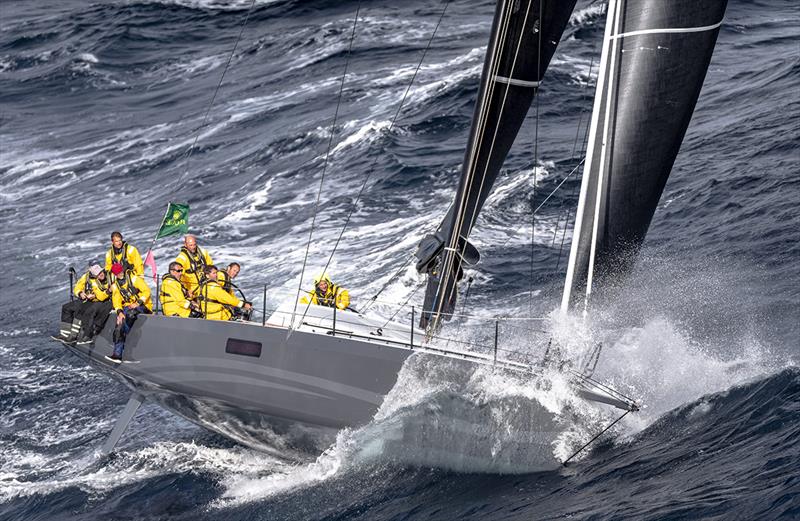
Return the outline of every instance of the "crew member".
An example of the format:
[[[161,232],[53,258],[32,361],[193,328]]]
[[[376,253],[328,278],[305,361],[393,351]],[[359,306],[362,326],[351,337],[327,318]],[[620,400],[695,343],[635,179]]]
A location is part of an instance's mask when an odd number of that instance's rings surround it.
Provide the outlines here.
[[[235,279],[239,273],[241,268],[239,264],[235,262],[233,262],[228,265],[226,269],[217,273],[217,281],[225,291],[231,294],[231,296],[236,296],[235,291],[236,287],[233,283],[233,279]]]
[[[331,307],[336,307],[337,309],[344,310],[348,308],[350,300],[348,291],[334,284],[327,274],[323,273],[314,277],[314,291],[310,292],[310,302],[316,305]],[[302,304],[307,304],[309,301],[309,296],[304,296],[300,299]]]
[[[111,270],[115,280],[112,286],[112,302],[116,315],[116,328],[114,334],[114,350],[112,355],[105,358],[117,363],[121,362],[126,337],[139,314],[148,314],[152,313],[151,291],[144,278],[136,275],[129,271],[125,271],[120,263],[113,263]]]
[[[144,268],[142,260],[137,248],[124,241],[122,234],[118,231],[114,231],[111,235],[111,248],[107,251],[105,261],[105,271],[110,272],[113,263],[120,263],[125,271],[132,271],[134,275],[142,276],[144,273]]]
[[[212,320],[230,320],[237,308],[242,308],[247,312],[252,308],[251,304],[235,297],[225,291],[217,280],[218,269],[213,265],[209,265],[204,268],[205,281],[199,288],[199,292],[198,297],[201,303],[201,309],[205,318]]]
[[[183,266],[177,262],[172,262],[169,266],[169,273],[163,277],[159,296],[163,311],[165,316],[176,316],[185,318],[190,317],[198,317],[202,316],[199,312],[199,304],[189,298],[188,290],[181,283],[180,278],[184,270]]]
[[[184,245],[174,261],[180,263],[184,270],[180,280],[189,293],[189,297],[193,298],[196,294],[198,287],[203,281],[204,268],[213,264],[212,260],[207,251],[200,248],[197,244],[195,236],[191,235],[187,235],[184,241]]]
[[[93,264],[83,276],[79,278],[73,290],[74,295],[79,298],[62,306],[61,323],[59,339],[66,341],[76,341],[80,344],[90,343],[94,337],[100,332],[111,309],[110,295],[111,291],[109,280],[105,272],[98,264]]]

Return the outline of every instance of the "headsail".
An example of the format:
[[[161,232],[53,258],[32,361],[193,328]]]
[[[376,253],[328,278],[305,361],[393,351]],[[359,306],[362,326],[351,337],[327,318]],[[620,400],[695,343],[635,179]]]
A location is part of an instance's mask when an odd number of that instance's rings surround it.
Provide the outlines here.
[[[593,288],[602,287],[602,282],[630,269],[636,251],[643,241],[692,115],[709,64],[728,0],[609,0],[607,22],[582,184],[562,304],[563,311],[576,306],[585,309]]]
[[[462,174],[453,204],[435,233],[423,239],[416,254],[418,271],[429,275],[420,327],[435,328],[440,318],[447,318],[454,310],[457,293],[456,284],[462,274],[462,263],[473,264],[479,259],[478,251],[466,241],[479,212],[490,191],[523,121],[575,5],[575,0],[498,0],[469,139],[462,168]]]

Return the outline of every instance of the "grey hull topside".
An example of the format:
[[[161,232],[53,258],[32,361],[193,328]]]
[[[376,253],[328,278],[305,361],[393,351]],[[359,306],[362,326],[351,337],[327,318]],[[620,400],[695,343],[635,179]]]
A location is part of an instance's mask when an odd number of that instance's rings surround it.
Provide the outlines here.
[[[338,429],[366,423],[372,417],[395,382],[404,362],[413,351],[337,336],[297,330],[291,331],[284,327],[243,322],[229,322],[147,315],[138,318],[128,336],[123,356],[125,363],[116,364],[104,358],[112,352],[113,320],[109,320],[93,346],[71,348],[86,355],[95,363],[112,372],[145,396],[162,393],[181,395],[310,425]],[[226,352],[230,339],[261,346],[259,355]]]
[[[370,422],[393,387],[404,364],[411,357],[447,357],[453,366],[470,372],[479,363],[519,371],[525,367],[509,362],[495,361],[485,355],[438,351],[432,347],[418,345],[424,333],[399,324],[389,326],[353,313],[339,312],[335,318],[330,309],[313,306],[301,318],[286,311],[273,315],[265,325],[248,322],[230,322],[149,315],[140,315],[127,337],[122,365],[104,358],[112,352],[114,320],[110,318],[92,346],[68,346],[71,350],[123,382],[137,394],[157,402],[195,423],[252,447],[269,450],[291,451],[296,449],[305,454],[322,451],[340,429],[360,427]],[[556,431],[553,415],[540,406],[530,412],[536,430],[543,434],[535,444],[548,447]],[[461,417],[452,423],[471,431],[479,426],[464,426]]]

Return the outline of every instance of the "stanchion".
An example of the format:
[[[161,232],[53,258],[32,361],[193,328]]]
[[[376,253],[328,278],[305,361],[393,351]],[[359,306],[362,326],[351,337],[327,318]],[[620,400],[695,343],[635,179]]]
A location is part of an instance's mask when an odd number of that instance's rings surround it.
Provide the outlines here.
[[[494,347],[494,363],[496,366],[497,358],[498,340],[499,322],[500,321],[496,320],[495,323]]]
[[[337,307],[334,303],[333,310],[333,319],[332,332],[332,336],[335,336],[336,332],[336,325],[337,311]]]
[[[411,315],[411,319],[410,340],[410,346],[412,350],[414,347],[414,335],[415,313],[415,308],[416,307],[412,306]]]
[[[74,270],[71,266],[68,271],[70,280],[69,289],[69,294],[70,302],[74,301],[73,282],[73,278]]]
[[[267,286],[265,283],[263,290],[262,311],[262,326],[264,326],[266,322],[266,300],[267,290]]]

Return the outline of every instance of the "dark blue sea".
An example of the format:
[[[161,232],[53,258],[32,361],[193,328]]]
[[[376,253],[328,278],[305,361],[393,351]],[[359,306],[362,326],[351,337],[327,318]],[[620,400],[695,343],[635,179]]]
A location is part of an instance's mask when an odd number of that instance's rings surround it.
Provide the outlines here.
[[[293,298],[298,284],[329,140],[331,144],[305,279],[323,268],[366,176],[370,175],[328,270],[361,306],[385,284],[381,302],[420,304],[419,277],[407,262],[421,236],[439,223],[453,195],[465,146],[494,7],[490,0],[456,0],[449,4],[395,123],[391,124],[444,7],[439,0],[373,1],[361,6],[335,131],[331,130],[357,2],[256,0],[233,54],[251,0],[14,0],[0,5],[0,310],[0,520],[541,520],[800,519],[800,7],[791,0],[730,0],[702,93],[635,270],[619,297],[593,312],[598,322],[586,334],[603,336],[605,346],[594,376],[642,402],[643,411],[628,416],[565,468],[535,473],[537,456],[523,453],[504,463],[467,457],[490,436],[499,446],[538,395],[523,384],[476,377],[457,388],[407,367],[380,413],[382,422],[342,432],[324,454],[297,459],[247,448],[149,404],[141,409],[111,460],[97,461],[96,454],[127,399],[126,388],[49,341],[68,293],[67,267],[81,271],[102,255],[115,228],[145,252],[170,200],[190,203],[190,227],[218,263],[241,262],[240,286],[259,303],[262,285],[268,284],[267,308]],[[558,307],[571,224],[580,179],[573,175],[532,221],[531,212],[577,163],[591,103],[604,26],[604,3],[580,0],[546,76],[546,80],[472,235],[483,260],[468,273],[473,279],[465,309],[477,317],[549,315]],[[465,455],[435,456],[422,436],[412,445],[386,443],[385,420],[401,422],[410,409],[429,417],[431,438],[447,431],[444,418],[488,418],[481,435],[454,440]],[[614,417],[598,415],[554,443],[551,456],[560,460]],[[158,240],[154,249],[161,273],[181,246],[178,236]],[[517,337],[503,347],[525,346]]]

